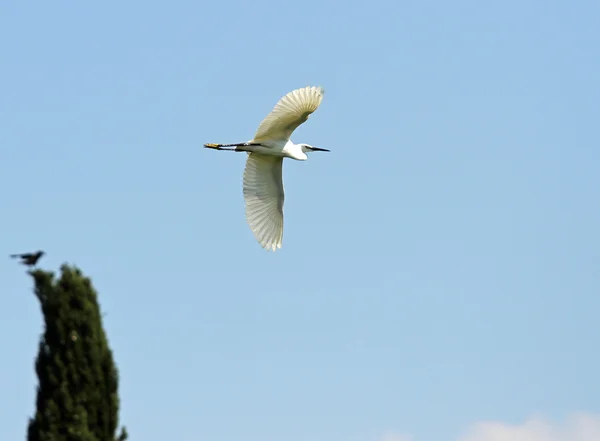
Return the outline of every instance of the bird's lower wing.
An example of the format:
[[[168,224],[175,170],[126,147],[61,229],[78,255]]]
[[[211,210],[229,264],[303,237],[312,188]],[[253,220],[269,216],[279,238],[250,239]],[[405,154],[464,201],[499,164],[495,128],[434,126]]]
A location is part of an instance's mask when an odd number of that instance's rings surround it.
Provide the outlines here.
[[[260,142],[266,140],[288,140],[295,129],[307,120],[310,115],[320,106],[325,91],[320,87],[313,87],[315,86],[298,89],[290,92],[280,99],[269,115],[262,121],[253,139],[254,142]]]
[[[283,228],[283,215],[284,193],[282,178],[282,168],[283,158],[263,155],[255,153],[250,153],[247,160],[243,178],[243,191],[245,202],[246,219],[255,237],[263,248],[274,251],[282,246]]]

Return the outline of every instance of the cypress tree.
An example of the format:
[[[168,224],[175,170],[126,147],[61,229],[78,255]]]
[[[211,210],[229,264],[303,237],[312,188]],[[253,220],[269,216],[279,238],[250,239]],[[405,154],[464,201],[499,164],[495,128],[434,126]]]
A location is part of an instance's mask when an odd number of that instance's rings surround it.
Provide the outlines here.
[[[62,265],[60,279],[55,280],[52,272],[37,270],[30,272],[35,284],[35,293],[40,302],[45,324],[45,331],[40,340],[39,351],[35,366],[39,382],[37,393],[37,409],[34,417],[29,420],[28,441],[124,441],[127,437],[126,429],[122,428],[119,438],[114,437],[118,424],[119,399],[118,394],[118,375],[103,327],[96,293],[89,278],[83,276],[78,268]]]

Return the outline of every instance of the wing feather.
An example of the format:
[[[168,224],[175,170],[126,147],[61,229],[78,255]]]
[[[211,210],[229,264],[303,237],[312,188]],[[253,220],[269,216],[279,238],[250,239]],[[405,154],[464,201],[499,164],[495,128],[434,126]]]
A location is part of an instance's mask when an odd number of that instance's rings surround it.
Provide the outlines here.
[[[256,153],[250,153],[247,159],[243,179],[243,191],[246,209],[246,219],[256,239],[264,249],[274,251],[282,246],[283,228],[283,215],[284,191],[282,177],[282,168],[283,158],[279,157],[263,155]]]
[[[260,124],[254,137],[253,142],[259,142],[267,140],[279,140],[288,141],[295,129],[307,120],[310,115],[320,106],[325,91],[322,87],[308,86],[290,92],[280,99],[271,112]]]

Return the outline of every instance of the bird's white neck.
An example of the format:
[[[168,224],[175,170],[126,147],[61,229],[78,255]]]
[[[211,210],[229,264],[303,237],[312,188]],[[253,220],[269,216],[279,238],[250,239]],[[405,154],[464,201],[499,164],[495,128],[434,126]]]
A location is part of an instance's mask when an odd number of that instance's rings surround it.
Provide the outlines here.
[[[308,157],[304,151],[302,145],[293,143],[292,141],[287,141],[286,145],[284,146],[283,151],[284,155],[292,159],[303,161],[308,159]]]

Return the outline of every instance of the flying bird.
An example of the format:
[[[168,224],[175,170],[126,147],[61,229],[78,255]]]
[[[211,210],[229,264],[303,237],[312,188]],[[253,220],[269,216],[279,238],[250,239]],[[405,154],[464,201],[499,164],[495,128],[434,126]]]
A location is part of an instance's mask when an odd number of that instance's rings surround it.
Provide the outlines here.
[[[282,246],[284,191],[282,176],[282,166],[284,157],[304,162],[309,152],[322,151],[329,152],[329,150],[306,144],[296,144],[289,140],[294,130],[306,121],[322,102],[324,92],[323,88],[310,86],[292,91],[282,97],[258,127],[253,139],[247,142],[234,144],[220,144],[206,143],[203,147],[219,150],[225,150],[248,153],[243,178],[243,189],[246,219],[257,241],[268,251],[275,251]]]
[[[10,255],[11,258],[19,258],[21,259],[21,263],[28,266],[35,266],[38,261],[45,253],[44,251],[38,251],[34,253],[30,253],[14,254]]]

